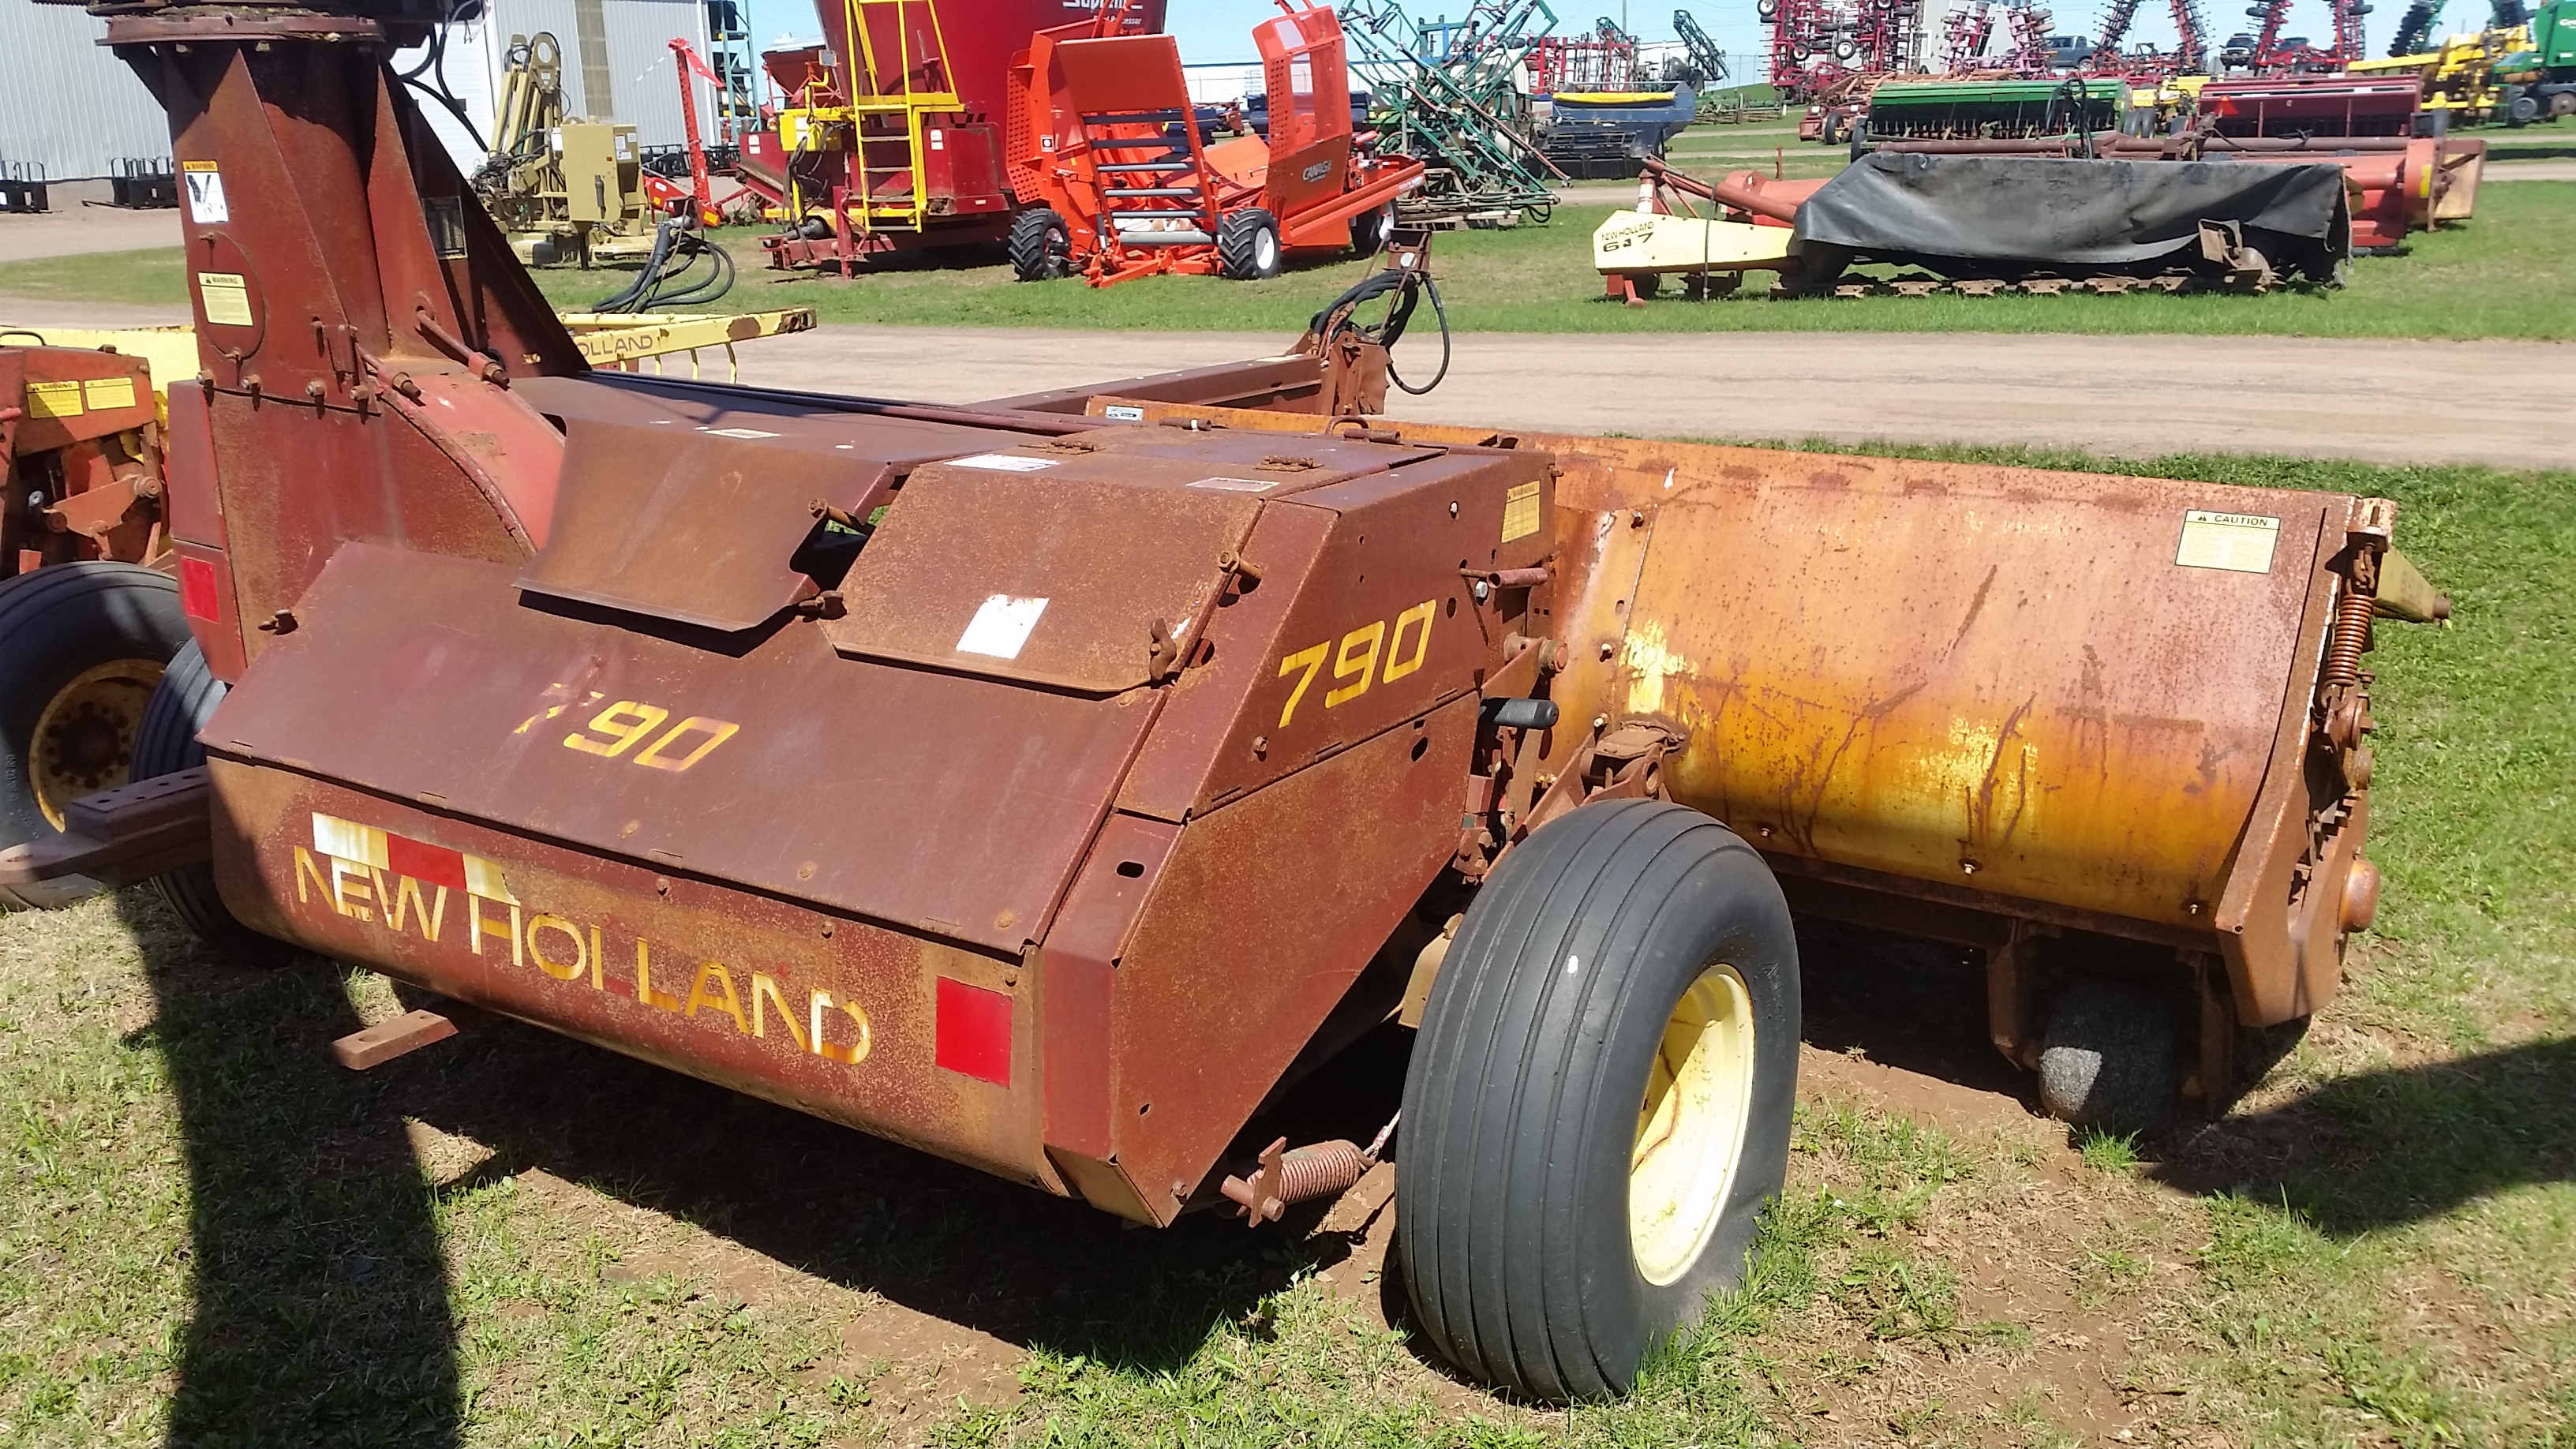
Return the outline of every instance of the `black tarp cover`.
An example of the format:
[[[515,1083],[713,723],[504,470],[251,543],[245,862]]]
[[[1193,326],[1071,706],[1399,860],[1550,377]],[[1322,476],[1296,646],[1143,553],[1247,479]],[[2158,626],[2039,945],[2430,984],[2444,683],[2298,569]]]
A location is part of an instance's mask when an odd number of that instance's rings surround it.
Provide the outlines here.
[[[1799,207],[1794,225],[1798,242],[1844,247],[1875,256],[2129,267],[2197,248],[2201,220],[2236,221],[2275,263],[2322,276],[2349,253],[2350,222],[2342,167],[2328,163],[2169,162],[1872,152],[1853,163]]]

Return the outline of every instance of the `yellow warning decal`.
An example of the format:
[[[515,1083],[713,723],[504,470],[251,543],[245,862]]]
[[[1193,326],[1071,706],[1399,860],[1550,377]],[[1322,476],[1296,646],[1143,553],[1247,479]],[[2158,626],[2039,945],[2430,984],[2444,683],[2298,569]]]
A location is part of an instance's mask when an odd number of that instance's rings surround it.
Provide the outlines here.
[[[29,412],[32,417],[68,418],[80,416],[84,411],[81,384],[76,381],[30,382],[27,386]]]
[[[206,321],[211,324],[245,326],[255,325],[248,297],[246,279],[241,273],[201,272],[196,275]]]
[[[2262,574],[2269,574],[2281,524],[2277,517],[2190,510],[2185,515],[2175,562],[2178,566]]]
[[[1514,486],[1509,490],[1501,530],[1501,541],[1507,543],[1535,533],[1539,530],[1539,484],[1535,481]]]
[[[133,380],[129,378],[90,379],[83,384],[84,400],[90,409],[130,408],[137,404]]]

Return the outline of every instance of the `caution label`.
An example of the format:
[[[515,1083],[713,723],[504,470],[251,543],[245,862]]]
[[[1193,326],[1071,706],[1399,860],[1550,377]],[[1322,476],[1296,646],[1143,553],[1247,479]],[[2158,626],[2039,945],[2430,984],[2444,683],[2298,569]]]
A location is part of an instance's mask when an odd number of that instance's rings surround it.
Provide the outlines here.
[[[96,410],[130,408],[136,405],[136,394],[133,380],[129,378],[87,380],[83,385],[83,398],[88,408]]]
[[[2281,522],[2275,517],[2192,510],[2185,513],[2176,558],[2177,566],[2265,574],[2270,571]]]
[[[191,220],[199,224],[217,224],[229,222],[229,213],[221,174],[216,161],[184,161],[181,172]]]
[[[1540,517],[1539,499],[1540,485],[1534,481],[1513,487],[1508,491],[1501,529],[1501,541],[1507,543],[1538,532]]]
[[[65,418],[81,416],[84,411],[81,384],[77,381],[55,381],[51,382],[30,382],[27,386],[28,411],[31,416],[41,418]]]
[[[201,272],[195,275],[205,318],[210,325],[255,326],[248,295],[246,279],[241,273]]]

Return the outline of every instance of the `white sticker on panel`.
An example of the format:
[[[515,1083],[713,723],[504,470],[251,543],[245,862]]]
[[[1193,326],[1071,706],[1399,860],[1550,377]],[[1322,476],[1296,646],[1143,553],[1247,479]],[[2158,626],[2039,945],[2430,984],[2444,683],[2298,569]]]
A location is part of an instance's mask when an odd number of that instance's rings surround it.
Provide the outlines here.
[[[1251,480],[1227,477],[1211,477],[1194,481],[1184,486],[1191,488],[1246,493],[1263,493],[1278,486],[1278,480]]]
[[[230,221],[221,174],[216,163],[209,161],[189,161],[182,163],[182,176],[191,220],[199,224],[219,224]]]
[[[993,471],[1016,472],[1031,472],[1055,466],[1058,460],[1036,458],[1007,454],[981,454],[947,460],[951,465]]]
[[[1006,659],[1016,659],[1047,606],[1048,598],[1023,598],[997,594],[988,597],[979,608],[956,644],[956,651]]]
[[[2175,562],[2178,566],[2264,574],[2270,572],[2281,523],[2277,517],[2190,510],[2185,515]]]
[[[1107,420],[1140,422],[1144,420],[1145,412],[1141,406],[1131,405],[1109,404],[1104,406],[1103,413]]]

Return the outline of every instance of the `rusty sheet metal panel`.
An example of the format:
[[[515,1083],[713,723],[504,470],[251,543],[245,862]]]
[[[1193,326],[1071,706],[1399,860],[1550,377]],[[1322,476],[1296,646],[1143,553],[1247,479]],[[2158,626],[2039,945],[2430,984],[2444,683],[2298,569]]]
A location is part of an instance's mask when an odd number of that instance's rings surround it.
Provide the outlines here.
[[[839,658],[811,623],[785,624],[738,657],[519,604],[513,567],[351,544],[326,569],[302,610],[310,622],[269,645],[202,734],[214,755],[275,764],[662,869],[719,879],[1010,955],[1037,937],[1073,872],[1154,712],[1149,690],[1099,701]]]
[[[1116,1166],[1153,1221],[1168,1224],[1267,1092],[1455,851],[1461,782],[1470,760],[1479,703],[1470,696],[1377,736],[1187,825],[1169,855],[1145,878],[1151,894],[1114,970],[1111,1118]]]
[[[2323,1004],[2334,988],[2342,938],[2335,897],[2365,838],[2367,794],[2322,775],[2308,743],[2326,625],[2347,527],[2380,505],[2338,494],[1542,433],[1515,433],[1502,440],[1551,453],[1561,468],[1555,582],[1540,618],[1573,648],[1554,690],[1575,727],[1550,740],[1551,763],[1580,745],[1582,726],[1649,703],[1708,725],[1675,775],[1694,803],[1724,811],[1780,865],[1977,909],[2224,951],[2245,1021],[2282,1021]],[[1130,405],[1149,422],[1190,421],[1276,436],[1350,427],[1349,422],[1101,398],[1092,411]],[[1665,602],[1632,642],[1628,621],[1658,538],[1697,559],[1697,569],[1659,561]],[[1711,536],[1766,496],[1775,510],[1770,557]],[[1485,430],[1381,420],[1367,426],[1414,442],[1490,441]],[[1820,623],[1852,633],[1873,656],[1793,657]],[[1710,653],[1728,612],[1760,604],[1772,628]],[[2225,539],[2270,541],[2261,571],[2188,565],[2223,561]],[[1768,715],[1751,709],[1736,662],[1767,667]],[[2019,618],[2032,646],[2027,659],[1980,635]],[[1745,746],[1741,778],[1710,756],[1709,736]],[[1845,544],[1866,544],[1881,571],[1863,572]],[[1675,643],[1677,622],[1695,631],[1699,658]],[[1845,604],[1829,621],[1810,612],[1818,600]]]
[[[432,990],[1050,1190],[1062,1191],[1038,1146],[1038,1093],[937,1067],[936,997],[944,980],[1010,1000],[1012,1057],[1034,1061],[1036,1018],[1017,963],[903,935],[787,903],[564,848],[282,770],[219,760],[209,766],[215,783],[218,885],[234,912],[252,925],[340,960],[367,963]]]
[[[1550,481],[1545,458],[1511,453],[1464,451],[1302,492],[1266,512],[1244,555],[1263,574],[1259,588],[1218,612],[1209,629],[1214,656],[1179,685],[1121,794],[1121,809],[1173,820],[1206,812],[1477,686],[1502,661],[1504,641],[1490,600],[1480,603],[1463,571],[1531,567],[1549,547],[1542,524]],[[1320,544],[1311,541],[1310,511],[1330,513],[1330,529]]]
[[[407,422],[335,409],[285,406],[218,391],[209,393],[208,418],[242,637],[253,660],[277,637],[259,627],[296,604],[343,543],[360,541],[518,565],[530,546],[501,501],[459,474],[436,444]]]
[[[2328,496],[2180,483],[1775,455],[1724,465],[1716,479],[1675,477],[1651,523],[1647,558],[1600,708],[1616,715],[1672,718],[1691,733],[1684,752],[1665,766],[1672,791],[1775,850],[2180,926],[2208,923],[2282,725],[2285,696],[2303,703],[2297,652],[2328,511],[2340,544],[2341,500]]]
[[[721,427],[666,415],[640,422],[569,417],[553,534],[518,580],[528,590],[726,631],[751,629],[813,591],[813,583],[790,563],[817,523],[810,505],[819,500],[863,518],[901,475],[929,459],[975,452],[991,444],[993,433],[958,426],[860,416],[744,418]]]
[[[856,657],[923,664],[1093,693],[1133,689],[1155,675],[1156,635],[1184,652],[1223,584],[1223,559],[1240,550],[1265,503],[1427,455],[1424,451],[1335,442],[1283,451],[1263,441],[1156,429],[1105,429],[1083,438],[1043,442],[923,467],[911,477],[842,585],[848,615],[825,626],[836,647]]]

